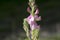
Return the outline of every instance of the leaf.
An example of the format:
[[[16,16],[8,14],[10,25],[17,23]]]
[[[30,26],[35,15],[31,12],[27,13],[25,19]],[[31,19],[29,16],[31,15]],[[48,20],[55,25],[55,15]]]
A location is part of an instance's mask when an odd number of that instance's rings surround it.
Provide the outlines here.
[[[31,32],[32,36],[31,35],[32,39],[38,40],[39,35],[38,37],[39,33],[39,29],[36,29]]]

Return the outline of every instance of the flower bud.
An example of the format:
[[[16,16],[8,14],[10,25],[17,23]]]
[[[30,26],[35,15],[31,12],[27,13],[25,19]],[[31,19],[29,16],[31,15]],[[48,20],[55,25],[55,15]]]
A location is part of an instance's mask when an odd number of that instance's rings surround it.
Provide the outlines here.
[[[30,8],[28,6],[27,11],[28,12],[30,13]]]
[[[39,10],[37,9],[36,8],[35,14],[39,14]]]

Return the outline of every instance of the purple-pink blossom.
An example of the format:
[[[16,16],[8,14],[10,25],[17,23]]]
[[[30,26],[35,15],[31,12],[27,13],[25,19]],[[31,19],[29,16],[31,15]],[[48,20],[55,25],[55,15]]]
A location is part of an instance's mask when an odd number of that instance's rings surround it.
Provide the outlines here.
[[[35,15],[34,17],[36,21],[40,21],[41,20],[41,16]]]
[[[39,14],[39,9],[37,8],[35,12],[35,14]]]
[[[38,7],[35,12],[35,13],[34,17],[31,13],[27,18],[27,21],[30,26],[31,30],[38,29],[39,29],[40,26],[36,23],[36,21],[40,21],[41,20],[41,16],[38,16],[39,12]],[[28,6],[27,11],[30,12],[30,8]]]
[[[27,10],[27,12],[31,13],[30,12],[30,7],[28,7]]]
[[[37,28],[39,28],[39,26],[36,22],[35,20],[38,20],[36,19],[40,20],[40,16],[39,18],[38,15],[33,16],[31,15],[27,17],[27,21],[30,26],[31,30],[33,30]],[[37,16],[37,17],[36,18],[36,16]]]
[[[34,21],[32,21],[30,25],[31,30],[38,29],[39,29],[40,26]]]

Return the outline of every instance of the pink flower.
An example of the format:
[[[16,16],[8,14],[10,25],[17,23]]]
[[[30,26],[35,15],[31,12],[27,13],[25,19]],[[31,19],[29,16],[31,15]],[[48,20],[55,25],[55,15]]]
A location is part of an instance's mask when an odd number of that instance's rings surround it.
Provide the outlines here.
[[[34,21],[34,17],[31,15],[27,17],[27,21],[30,25],[32,20],[33,21]]]
[[[41,16],[35,15],[34,17],[36,21],[40,21],[41,20]]]
[[[36,21],[40,21],[41,20],[41,16],[38,16],[39,12],[38,7],[35,12],[35,13],[34,17],[31,13],[27,18],[27,21],[30,26],[31,30],[38,29],[39,29],[40,26],[36,23]],[[27,10],[30,14],[30,8],[28,6]]]
[[[27,12],[31,13],[30,12],[30,7],[28,7],[27,10]]]
[[[39,9],[37,7],[35,14],[39,14]]]
[[[35,19],[39,19],[38,15],[35,15],[34,17],[31,15],[27,17],[27,21],[30,26],[31,30],[38,29],[39,29],[39,25],[35,22]]]
[[[31,30],[38,29],[39,29],[40,26],[34,21],[32,21],[30,25]]]

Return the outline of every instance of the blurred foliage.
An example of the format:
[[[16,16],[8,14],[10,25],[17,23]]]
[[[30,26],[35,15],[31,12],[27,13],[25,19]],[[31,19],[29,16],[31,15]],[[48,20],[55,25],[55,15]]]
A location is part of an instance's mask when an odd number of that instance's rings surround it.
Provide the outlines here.
[[[20,33],[22,32],[20,32],[21,31],[21,29],[24,29],[22,27],[23,26],[23,19],[26,18],[29,15],[29,13],[28,14],[26,10],[28,6],[28,0],[0,0],[0,32],[4,32],[0,34],[1,39],[4,39],[5,36],[1,36],[1,34],[4,35],[6,34],[7,35],[8,33],[5,33],[7,30],[9,33],[10,31],[19,31]],[[51,30],[51,28],[55,28],[55,26],[54,27],[50,26],[50,24],[55,24],[56,22],[60,22],[60,1],[59,0],[36,0],[36,3],[38,5],[38,7],[40,9],[40,14],[38,14],[42,16],[42,21],[41,22],[38,22],[40,24],[43,25],[42,27],[44,26],[44,27],[49,28]],[[60,36],[57,36],[55,35],[55,36],[46,37],[46,38],[44,38],[42,37],[42,38],[40,38],[41,40],[60,40]],[[24,40],[26,37],[24,35],[26,34],[23,34],[24,33],[20,34],[20,37],[18,38],[19,40]],[[44,26],[44,25],[47,25],[47,26]],[[12,38],[9,37],[10,38],[9,40]],[[23,38],[22,36],[24,36]],[[21,36],[21,35],[23,35]],[[8,37],[7,38],[8,39]],[[49,25],[49,26],[48,26]],[[15,39],[15,38],[14,39]]]
[[[11,26],[10,26],[12,28],[13,25],[12,22],[13,20],[16,20],[14,21],[15,24],[14,24],[14,26],[17,26],[17,28],[22,28],[23,25],[22,25],[23,23],[22,22],[23,22],[23,19],[26,18],[29,15],[29,13],[27,13],[26,9],[28,7],[28,0],[0,0],[0,21],[2,20],[4,20],[2,21],[3,24],[3,21],[5,21],[5,23],[7,22],[6,20],[8,20],[9,19],[10,20],[10,24]],[[59,10],[60,10],[60,1],[59,0],[36,0],[36,3],[38,5],[38,7],[40,9],[40,14],[39,15],[41,15],[42,18],[41,22],[38,22],[39,24],[41,24],[41,25],[49,25],[55,23],[55,22],[59,22],[60,21],[60,13]],[[8,27],[4,26],[4,28],[6,27],[7,29],[9,26]],[[2,27],[3,30],[3,27],[1,26],[0,27]],[[7,25],[9,25],[8,23]],[[1,22],[0,22],[1,23]]]

